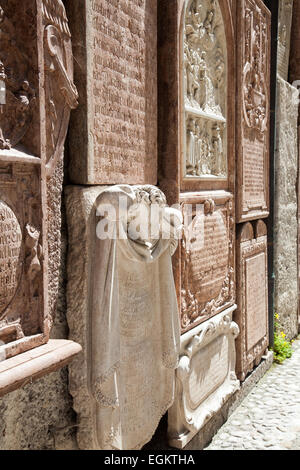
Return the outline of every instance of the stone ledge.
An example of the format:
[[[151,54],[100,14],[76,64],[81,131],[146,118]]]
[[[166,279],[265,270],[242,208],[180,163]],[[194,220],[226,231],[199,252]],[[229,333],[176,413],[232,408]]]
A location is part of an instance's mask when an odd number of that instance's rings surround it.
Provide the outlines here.
[[[17,389],[23,387],[29,383],[61,368],[68,364],[82,349],[79,344],[68,340],[51,340],[46,344],[6,360],[0,362],[0,397]]]

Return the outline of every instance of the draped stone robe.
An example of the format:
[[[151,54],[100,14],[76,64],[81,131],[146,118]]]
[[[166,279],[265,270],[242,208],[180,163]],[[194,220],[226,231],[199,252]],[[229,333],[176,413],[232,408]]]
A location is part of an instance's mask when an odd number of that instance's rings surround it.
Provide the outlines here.
[[[178,309],[172,269],[171,257],[174,253],[178,243],[176,238],[182,222],[180,212],[167,208],[163,193],[153,186],[133,187],[123,185],[104,190],[97,199],[98,215],[104,215],[103,206],[109,204],[115,209],[115,217],[108,214],[106,218],[116,237],[112,239],[102,240],[96,237],[93,275],[92,317],[90,326],[91,338],[91,358],[90,391],[95,400],[94,413],[94,439],[98,449],[139,449],[151,439],[161,418],[172,404],[174,397],[174,377],[178,359],[180,335]],[[153,203],[159,204],[163,222],[160,227],[160,238],[156,240],[133,240],[128,233],[128,226],[126,219],[128,212],[140,202],[149,209]],[[119,209],[120,196],[127,201],[127,208]],[[171,228],[171,238],[164,239],[163,234],[166,228]]]

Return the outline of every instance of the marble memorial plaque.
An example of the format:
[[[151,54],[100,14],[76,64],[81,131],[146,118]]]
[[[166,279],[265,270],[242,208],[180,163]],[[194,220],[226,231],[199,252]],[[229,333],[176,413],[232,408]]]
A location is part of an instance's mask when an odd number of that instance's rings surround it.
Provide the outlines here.
[[[74,39],[75,77],[79,92],[80,106],[73,116],[70,134],[70,174],[72,182],[76,184],[144,184],[156,184],[157,178],[157,14],[156,0],[145,1],[135,0],[67,0],[66,4],[69,15],[72,35]]]
[[[237,11],[237,17],[238,45],[237,49],[238,63],[237,129],[237,218],[238,222],[267,217],[269,212],[269,183],[268,179],[269,171],[269,138],[270,106],[269,102],[270,84],[270,32],[271,17],[269,11],[261,0],[243,0]]]
[[[252,224],[250,222],[240,227],[240,231],[237,238],[237,280],[238,308],[235,315],[235,319],[241,331],[239,338],[237,340],[237,372],[239,379],[243,381],[251,370],[260,362],[268,347],[268,282],[267,259],[267,230],[264,222],[260,220]]]
[[[236,307],[234,306],[181,336],[181,345],[179,366],[176,372],[176,395],[174,404],[168,412],[168,433],[169,443],[172,447],[183,449],[191,440],[220,409],[233,393],[239,389],[239,383],[235,374],[235,340],[239,332],[239,328],[232,320],[232,315]]]
[[[77,105],[77,92],[72,80],[72,62],[71,39],[65,10],[61,0],[25,0],[21,2],[14,0],[3,0],[0,7],[1,52],[0,67],[0,83],[1,87],[0,108],[0,347],[1,358],[6,359],[47,342],[56,308],[60,257],[60,208],[63,173],[63,148],[68,126],[70,110]]]
[[[171,260],[178,243],[176,233],[183,223],[180,211],[167,208],[165,196],[154,186],[136,186],[120,185],[111,187],[88,187],[71,186],[67,188],[67,210],[70,239],[68,261],[68,320],[71,337],[82,345],[84,354],[77,357],[70,367],[70,391],[74,398],[74,408],[78,415],[78,426],[77,441],[81,449],[108,450],[114,449],[127,450],[139,449],[151,439],[162,416],[174,401],[175,371],[178,364],[180,336],[178,307]],[[135,218],[132,211],[140,201],[147,209],[158,204],[161,217],[157,225],[159,238],[131,238],[130,224]],[[99,225],[108,221],[125,237],[101,240],[97,237]],[[102,218],[106,211],[107,203],[117,212]],[[119,204],[124,197],[126,202],[124,212]],[[161,238],[167,228],[171,228],[168,237]],[[126,225],[127,215],[131,222]],[[161,219],[164,221],[162,233]]]
[[[229,193],[222,192],[202,193],[194,194],[188,193],[182,196],[182,209],[184,217],[184,232],[181,244],[181,325],[184,332],[207,320],[233,304],[235,296],[234,279],[234,231],[233,198]]]

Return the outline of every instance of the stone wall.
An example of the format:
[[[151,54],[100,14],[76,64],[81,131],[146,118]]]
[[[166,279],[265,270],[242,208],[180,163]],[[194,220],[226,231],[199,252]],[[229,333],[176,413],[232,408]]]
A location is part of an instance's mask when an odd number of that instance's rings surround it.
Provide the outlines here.
[[[63,450],[73,449],[77,447],[75,435],[76,416],[72,408],[72,400],[68,391],[68,369],[64,368],[18,390],[0,398],[0,450]],[[65,265],[65,259],[67,248],[67,240],[65,224],[63,222],[60,280],[60,287],[55,320],[51,334],[52,338],[62,339],[68,337],[68,328],[66,320],[66,310],[65,287],[66,280]]]
[[[297,194],[296,190],[298,165],[297,123],[298,111],[298,90],[278,76],[277,117],[277,136],[275,162],[276,180],[274,243],[274,259],[275,287],[274,306],[275,312],[279,314],[280,324],[290,340],[298,334],[298,288],[297,281],[298,275],[297,256]]]

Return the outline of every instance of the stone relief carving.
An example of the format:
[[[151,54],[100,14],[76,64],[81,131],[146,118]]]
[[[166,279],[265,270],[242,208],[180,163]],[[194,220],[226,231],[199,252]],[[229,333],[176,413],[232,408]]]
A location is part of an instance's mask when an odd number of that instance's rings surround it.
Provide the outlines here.
[[[95,401],[96,431],[97,448],[139,449],[151,438],[164,412],[169,408],[173,401],[174,371],[177,365],[179,346],[179,328],[177,303],[172,271],[171,258],[177,246],[176,232],[181,224],[181,213],[167,208],[164,195],[157,188],[149,186],[137,187],[121,186],[103,192],[97,199],[98,213],[102,206],[109,203],[118,209],[120,197],[128,198],[128,222],[124,221],[120,229],[126,235],[125,239],[113,241],[109,240],[96,242],[96,260],[104,260],[98,266],[94,265],[94,291],[92,329],[92,348],[94,352],[92,357],[91,388]],[[133,219],[139,224],[139,212],[141,205],[149,212],[154,204],[159,205],[162,217],[158,240],[145,239],[143,235],[137,240],[131,238],[130,225]],[[164,224],[169,216],[172,238],[163,239]],[[122,221],[125,214],[118,210],[117,218]],[[132,360],[136,365],[132,369]],[[104,278],[111,280],[104,283]]]
[[[0,5],[0,23],[1,45],[0,70],[1,97],[0,108],[0,150],[9,149],[19,143],[26,132],[31,121],[33,109],[35,101],[35,90],[32,88],[28,79],[28,70],[30,67],[30,61],[24,52],[19,47],[16,41],[16,33],[14,25],[7,17],[4,9]]]
[[[221,408],[234,392],[239,389],[239,382],[236,377],[235,370],[236,357],[235,352],[235,340],[239,333],[239,328],[232,320],[232,314],[236,307],[235,306],[192,330],[181,337],[181,347],[179,365],[176,371],[176,395],[174,404],[170,409],[168,415],[168,430],[169,444],[173,447],[183,449],[188,443]]]
[[[186,162],[185,177],[210,177],[227,178],[226,123],[226,62],[227,58],[225,45],[226,41],[223,20],[219,5],[216,0],[194,0],[187,2],[185,14],[183,49],[184,102],[185,110],[185,124],[186,142],[185,146]]]
[[[235,294],[234,279],[234,225],[232,196],[227,195],[221,206],[212,199],[199,198],[197,205],[199,212],[188,215],[183,204],[183,213],[185,217],[185,222],[181,247],[181,265],[182,279],[181,302],[181,327],[184,332],[217,314],[223,309],[234,303]]]
[[[266,80],[267,74],[268,41],[267,34],[267,26],[263,12],[252,0],[245,1],[246,6],[245,11],[245,31],[246,35],[244,57],[243,87],[244,93],[243,101],[244,119],[247,126],[258,131],[256,134],[262,140],[267,127],[268,117],[267,113],[268,101],[268,84]]]
[[[44,35],[45,52],[46,84],[47,122],[47,139],[48,143],[47,156],[47,164],[55,154],[61,153],[65,138],[69,119],[70,110],[76,108],[78,104],[78,95],[77,90],[73,82],[73,67],[71,37],[66,14],[64,6],[61,0],[43,0],[42,5],[43,17],[45,26]]]
[[[64,6],[61,0],[44,0],[40,2],[33,0],[2,0],[0,9],[0,208],[3,232],[0,236],[0,340],[5,343],[1,350],[7,358],[41,345],[48,341],[57,301],[60,259],[61,199],[63,172],[63,150],[71,109],[76,106],[78,96],[73,80],[71,38]],[[47,294],[42,286],[47,278]]]
[[[255,223],[262,233],[254,237],[254,233],[250,223],[244,226],[237,242],[238,265],[237,269],[238,301],[238,308],[236,314],[236,321],[240,327],[241,333],[237,341],[237,372],[239,379],[243,381],[251,370],[260,363],[262,357],[265,353],[269,344],[268,335],[268,280],[267,257],[267,232],[266,227],[262,221]],[[247,230],[252,236],[243,238]]]
[[[69,187],[67,194],[68,221],[73,233],[70,243],[68,264],[71,277],[68,286],[68,315],[72,337],[83,345],[84,355],[72,364],[70,380],[71,392],[74,398],[74,407],[79,417],[78,442],[81,449],[139,449],[151,439],[161,418],[174,401],[175,372],[178,362],[180,334],[178,307],[171,260],[178,244],[177,240],[182,223],[181,212],[167,207],[164,193],[152,186],[132,186],[123,185],[106,188],[101,187],[91,188]],[[149,224],[154,204],[159,214],[155,235],[148,236],[141,230],[139,238],[135,237],[131,227],[140,225],[140,208]],[[107,223],[110,233],[116,233],[120,238],[100,240],[96,235]],[[109,214],[107,207],[114,208],[116,212]],[[85,256],[77,256],[80,251]],[[81,216],[78,221],[78,208]]]

